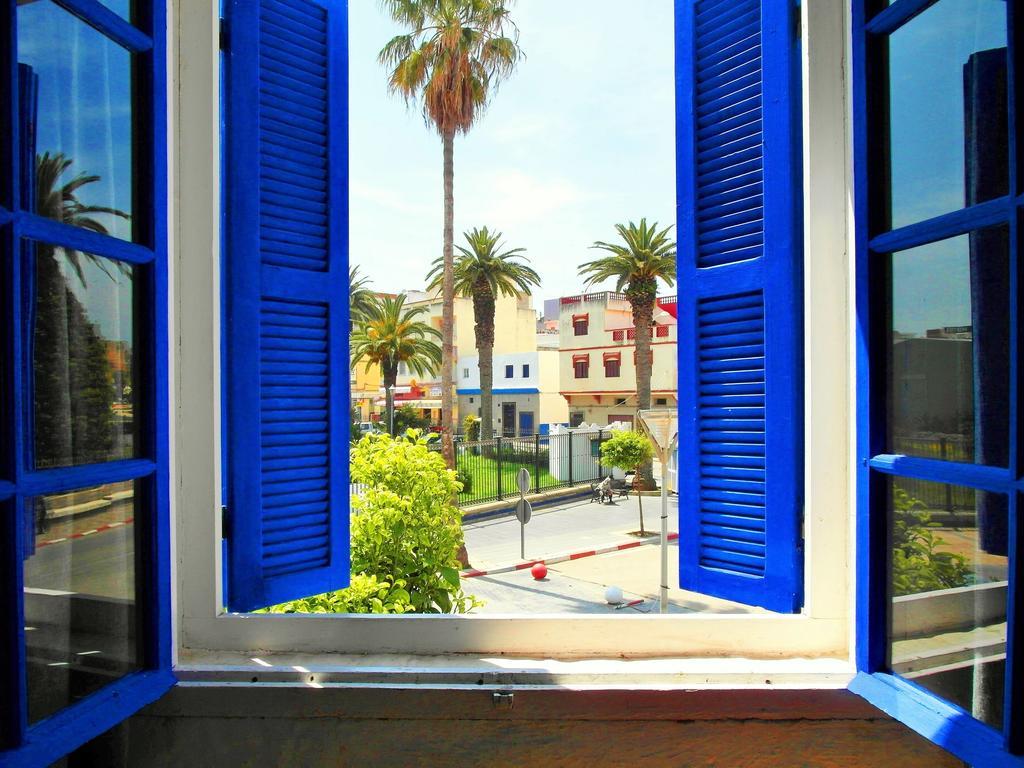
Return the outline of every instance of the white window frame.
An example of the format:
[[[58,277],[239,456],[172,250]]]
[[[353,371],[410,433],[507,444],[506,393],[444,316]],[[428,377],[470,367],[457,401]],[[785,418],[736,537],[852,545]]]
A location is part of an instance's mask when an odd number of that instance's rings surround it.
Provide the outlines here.
[[[742,657],[749,659],[796,659],[816,656],[839,660],[852,677],[854,476],[853,409],[854,376],[852,234],[849,91],[843,64],[850,59],[848,8],[842,3],[802,3],[804,109],[805,365],[806,419],[805,450],[805,605],[802,614],[634,616],[495,615],[443,616],[324,616],[240,615],[223,613],[220,500],[221,477],[220,260],[220,124],[218,3],[213,0],[170,0],[172,27],[169,31],[170,277],[172,504],[176,652],[190,661],[214,651],[239,653],[476,655],[553,658]]]

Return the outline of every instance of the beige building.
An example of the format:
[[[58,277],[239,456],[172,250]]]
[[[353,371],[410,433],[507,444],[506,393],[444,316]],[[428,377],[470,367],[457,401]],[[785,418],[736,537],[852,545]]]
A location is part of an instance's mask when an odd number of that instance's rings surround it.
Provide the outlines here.
[[[536,351],[537,319],[531,296],[508,297],[503,295],[495,301],[495,333],[494,356],[517,353],[528,353]],[[404,366],[400,366],[396,386],[396,405],[408,404],[419,409],[436,424],[440,422],[441,395],[441,374],[428,381],[421,380]],[[453,378],[457,386],[462,365],[459,361],[476,356],[473,307],[471,298],[456,297],[454,308],[454,338],[456,365]],[[429,312],[422,319],[440,331],[442,326],[442,302],[439,292],[409,291],[407,297],[406,306],[426,306]],[[456,397],[456,411],[454,415],[457,432],[465,412],[460,409],[460,398]]]
[[[635,335],[630,304],[624,295],[608,292],[600,292],[560,298],[559,310],[560,360],[560,391],[567,404],[570,425],[583,423],[605,425],[615,422],[633,422],[638,406],[636,391]],[[677,403],[677,346],[676,301],[675,296],[659,298],[654,318],[655,326],[652,332],[652,407],[675,407]]]

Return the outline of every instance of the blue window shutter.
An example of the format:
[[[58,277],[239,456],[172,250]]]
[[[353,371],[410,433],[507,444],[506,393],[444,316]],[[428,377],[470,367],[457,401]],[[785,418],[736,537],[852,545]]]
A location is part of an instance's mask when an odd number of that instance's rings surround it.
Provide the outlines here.
[[[230,610],[245,611],[345,587],[348,582],[348,439],[347,146],[347,6],[337,0],[231,0],[228,18],[228,53],[226,63],[227,239],[225,317],[228,466],[227,527]]]
[[[802,603],[803,408],[801,175],[799,57],[795,4],[779,0],[677,0],[677,74],[679,218],[680,584],[685,589],[783,612],[798,611]]]

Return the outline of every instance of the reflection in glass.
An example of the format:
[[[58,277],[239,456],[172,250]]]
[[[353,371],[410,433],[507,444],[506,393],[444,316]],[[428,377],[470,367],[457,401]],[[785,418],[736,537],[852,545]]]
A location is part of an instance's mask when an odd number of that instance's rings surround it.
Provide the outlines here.
[[[40,468],[94,463],[135,457],[133,375],[133,266],[40,243],[26,246],[35,249],[34,300],[32,324],[35,465]]]
[[[995,728],[1002,730],[1007,620],[1008,561],[1006,550],[1007,497],[957,486],[899,478],[893,480],[888,510],[892,551],[889,583],[893,601],[889,633],[890,669],[970,712],[973,716]]]
[[[92,693],[141,666],[136,605],[134,522],[136,506],[134,482],[126,482],[26,500],[24,527],[26,533],[24,571],[26,666],[30,722],[35,722]]]
[[[22,188],[26,207],[47,218],[125,239],[131,238],[132,190],[132,166],[131,53],[48,0],[39,0],[17,6],[19,80],[24,94],[20,105],[23,140],[22,157],[26,158]]]
[[[889,372],[889,420],[888,451],[894,453],[1007,467],[1009,384],[1009,268],[1007,227],[1001,225],[891,255],[891,362]]]
[[[1007,3],[1003,0],[940,0],[892,34],[888,41],[891,198],[891,228],[897,228],[1006,194],[1008,189],[1006,50]]]

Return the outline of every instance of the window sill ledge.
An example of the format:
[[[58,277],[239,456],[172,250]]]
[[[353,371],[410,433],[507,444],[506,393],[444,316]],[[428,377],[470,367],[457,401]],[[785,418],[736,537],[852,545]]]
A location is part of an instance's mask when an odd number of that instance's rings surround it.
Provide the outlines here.
[[[257,685],[321,688],[330,687],[478,689],[482,687],[508,689],[635,690],[780,689],[846,689],[856,672],[849,660],[826,658],[815,659],[677,658],[632,660],[598,659],[568,661],[541,659],[447,655],[436,656],[281,653],[254,654],[211,651],[184,651],[175,670],[179,683],[186,686]]]

